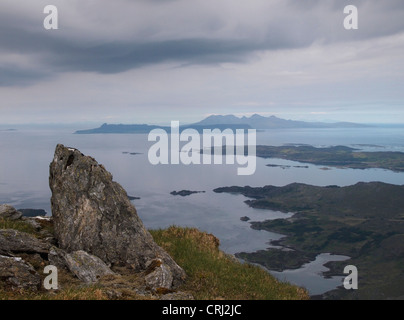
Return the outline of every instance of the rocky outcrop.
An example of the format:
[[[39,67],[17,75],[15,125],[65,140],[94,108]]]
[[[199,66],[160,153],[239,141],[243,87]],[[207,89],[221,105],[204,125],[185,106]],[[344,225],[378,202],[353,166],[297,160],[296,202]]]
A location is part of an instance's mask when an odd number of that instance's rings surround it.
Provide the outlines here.
[[[1,206],[0,204],[0,218],[12,220],[17,220],[21,218],[23,214],[15,209],[15,208],[11,206],[6,204],[2,204]]]
[[[0,205],[0,217],[3,222],[2,227],[13,227],[17,229],[0,229],[0,289],[37,290],[41,287],[41,280],[45,273],[45,266],[54,265],[62,272],[64,281],[59,288],[76,281],[88,284],[98,283],[112,299],[124,297],[149,297],[154,299],[169,295],[164,298],[186,297],[190,295],[174,291],[185,279],[185,273],[165,251],[155,243],[151,235],[145,228],[127,194],[121,186],[112,180],[112,175],[92,158],[85,156],[75,149],[57,145],[55,156],[50,166],[50,185],[52,193],[52,217],[24,217],[21,212],[8,205]]]
[[[10,288],[14,290],[26,290],[35,291],[39,289],[41,284],[41,278],[39,274],[29,262],[25,261],[22,257],[35,261],[38,265],[42,265],[47,258],[51,246],[50,242],[52,238],[48,238],[49,242],[39,239],[28,233],[12,229],[0,229],[0,288]],[[34,218],[22,218],[22,214],[10,205],[0,205],[1,214],[2,219],[12,221],[18,225],[27,227],[31,226],[40,232],[42,228],[39,222],[34,226]]]
[[[41,279],[39,275],[31,265],[27,263],[19,257],[11,257],[0,255],[0,280],[4,286],[9,286],[14,289],[36,290],[40,287]]]
[[[130,201],[126,192],[120,185],[112,180],[112,175],[93,158],[83,155],[79,150],[58,145],[56,148],[54,158],[50,166],[50,176],[49,180],[52,193],[51,202],[55,233],[60,248],[70,253],[82,250],[99,258],[109,265],[129,267],[136,271],[144,271],[159,260],[158,266],[149,274],[149,282],[155,289],[160,287],[170,289],[175,288],[185,280],[185,273],[165,251],[156,244],[138,216],[135,208]]]
[[[6,229],[4,230],[0,230],[0,254],[7,255],[22,253],[34,254],[36,253],[44,255],[48,255],[50,244],[44,241],[38,239],[29,234],[15,230],[11,229]]]

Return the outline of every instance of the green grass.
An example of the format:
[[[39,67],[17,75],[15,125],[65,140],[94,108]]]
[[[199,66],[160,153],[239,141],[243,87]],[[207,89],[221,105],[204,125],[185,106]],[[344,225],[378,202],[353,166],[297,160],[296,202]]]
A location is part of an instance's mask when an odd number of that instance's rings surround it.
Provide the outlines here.
[[[219,241],[216,237],[193,228],[172,227],[162,230],[150,230],[157,243],[164,248],[187,273],[187,281],[177,290],[191,293],[198,300],[217,299],[240,300],[261,300],[265,299],[282,300],[290,299],[297,300],[310,298],[305,289],[286,283],[280,282],[260,267],[241,263],[234,257],[226,254],[219,250]],[[108,292],[112,290],[116,291],[118,287],[126,287],[130,289],[119,289],[122,295],[117,299],[155,299],[155,297],[139,296],[132,288],[138,280],[138,274],[125,274],[102,280],[101,283],[90,286],[83,286],[81,282],[70,273],[63,269],[58,273],[60,289],[54,292],[48,292],[42,288],[35,292],[13,290],[3,286],[0,280],[0,300],[109,300]],[[0,229],[14,229],[39,236],[31,226],[21,221],[12,221],[0,220]],[[37,265],[27,257],[23,258],[32,264],[42,278],[43,266]]]
[[[12,221],[7,219],[0,218],[0,230],[3,229],[12,229],[31,234],[36,236],[37,234],[35,228],[31,225],[21,220]]]
[[[309,299],[308,293],[302,288],[286,283],[280,282],[260,267],[241,263],[233,257],[225,254],[218,249],[218,240],[213,236],[192,228],[171,227],[163,230],[152,230],[151,232],[156,242],[165,249],[185,271],[188,277],[186,283],[181,289],[192,293],[196,299],[227,299],[256,300],[271,299],[276,300],[299,299]]]
[[[3,300],[70,300],[108,300],[108,298],[103,291],[95,286],[84,287],[80,287],[76,286],[78,287],[73,287],[50,294],[44,291],[39,292],[17,291],[5,290],[0,288],[0,301]]]

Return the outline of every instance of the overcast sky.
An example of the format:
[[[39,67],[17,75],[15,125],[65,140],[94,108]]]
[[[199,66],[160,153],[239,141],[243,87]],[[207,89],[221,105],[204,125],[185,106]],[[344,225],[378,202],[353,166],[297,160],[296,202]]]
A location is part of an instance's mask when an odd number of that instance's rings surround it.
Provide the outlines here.
[[[326,120],[364,122],[404,122],[404,0],[398,0],[247,0],[17,0],[0,0],[0,124],[93,122],[124,123],[166,123],[172,120],[187,122],[198,121],[210,114],[225,114],[248,115],[255,113],[299,120]],[[49,4],[56,5],[59,17],[59,30],[47,30],[43,27],[44,7]],[[349,4],[357,6],[359,13],[359,30],[344,30],[344,7]]]

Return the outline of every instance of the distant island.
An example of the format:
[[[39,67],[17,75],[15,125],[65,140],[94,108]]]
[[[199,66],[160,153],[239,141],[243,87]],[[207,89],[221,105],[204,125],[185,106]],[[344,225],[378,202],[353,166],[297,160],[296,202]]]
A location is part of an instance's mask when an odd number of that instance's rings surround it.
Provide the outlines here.
[[[167,132],[171,132],[171,127],[167,126],[161,126],[142,124],[110,124],[104,123],[101,127],[92,129],[84,130],[79,130],[74,133],[77,134],[148,134],[151,130],[158,129],[162,129]],[[218,129],[222,131],[226,129],[230,129],[234,130],[241,129],[247,130],[252,128],[250,126],[242,124],[236,125],[238,124],[232,125],[223,124],[219,125],[184,125],[179,127],[180,132],[187,129],[193,129],[201,133],[202,133],[204,129]]]
[[[12,132],[17,131],[17,129],[11,128],[7,129],[0,129],[0,132]]]
[[[370,127],[370,125],[361,124],[348,122],[337,122],[333,123],[317,122],[308,122],[302,121],[288,120],[282,119],[272,115],[268,117],[262,116],[258,114],[255,114],[249,117],[244,116],[242,117],[237,117],[233,115],[212,115],[199,122],[195,123],[195,125],[210,125],[227,124],[238,125],[242,124],[247,125],[255,129],[279,129],[302,128],[361,128]]]
[[[387,151],[379,152],[365,152],[352,148],[344,146],[337,146],[322,148],[318,148],[308,145],[303,145],[267,146],[259,145],[256,149],[256,156],[264,158],[277,158],[324,166],[330,166],[334,167],[358,169],[378,168],[385,169],[397,172],[404,172],[404,153]]]
[[[205,191],[196,191],[186,190],[183,190],[179,191],[174,191],[170,192],[171,195],[188,196],[192,194],[201,193],[205,193]]]
[[[41,209],[18,209],[18,211],[22,213],[24,217],[29,217],[46,216],[47,214],[47,212],[45,210]]]
[[[306,169],[310,167],[306,166],[301,166],[295,165],[297,166],[286,165],[270,164],[268,164],[265,166],[270,167],[285,169],[289,169],[293,167],[294,168],[304,168]]]
[[[122,154],[136,155],[140,155],[143,153],[133,152],[129,152],[126,151],[122,152]]]
[[[326,266],[332,269],[326,275],[342,275],[343,267],[349,264],[355,265],[359,269],[360,279],[359,291],[351,292],[341,288],[327,293],[324,298],[351,298],[356,297],[365,299],[392,298],[397,297],[398,291],[394,288],[404,288],[403,270],[404,260],[404,187],[378,182],[370,183],[360,183],[345,187],[332,186],[322,187],[296,183],[281,187],[272,186],[258,187],[230,187],[216,188],[214,192],[238,193],[253,199],[245,201],[249,207],[296,213],[291,218],[251,222],[251,227],[258,230],[266,230],[288,236],[274,243],[292,249],[287,251],[272,248],[251,253],[237,253],[239,258],[266,266],[269,270],[281,270],[299,268],[305,263],[313,260],[319,253],[329,253],[349,256],[351,260],[340,262],[330,262]]]
[[[329,170],[329,167],[357,169],[384,169],[396,172],[404,172],[404,152],[390,151],[363,151],[345,146],[317,147],[309,145],[290,145],[276,146],[258,145],[256,148],[256,156],[261,158],[289,160],[303,163],[307,163],[322,166],[321,170]],[[287,169],[293,166],[287,165],[267,164],[268,167],[279,167],[283,169]],[[211,147],[211,149],[200,149],[200,153],[214,153],[216,147]],[[307,168],[307,166],[301,165],[295,165],[294,168]],[[226,155],[226,146],[222,146],[222,154]],[[245,146],[245,155],[248,150]]]
[[[371,127],[367,125],[348,122],[324,123],[325,122],[309,122],[289,120],[282,119],[275,116],[266,117],[256,114],[255,114],[250,117],[237,117],[233,115],[213,115],[206,118],[199,122],[192,124],[180,126],[180,131],[191,128],[201,132],[205,129],[210,129],[212,130],[216,128],[220,130],[230,129],[234,130],[239,129],[255,129],[259,130],[272,129],[309,128],[360,128]],[[170,126],[163,126],[143,124],[109,124],[105,123],[97,128],[76,131],[75,134],[100,134],[117,133],[126,134],[147,134],[154,129],[163,129],[168,132],[170,131]]]

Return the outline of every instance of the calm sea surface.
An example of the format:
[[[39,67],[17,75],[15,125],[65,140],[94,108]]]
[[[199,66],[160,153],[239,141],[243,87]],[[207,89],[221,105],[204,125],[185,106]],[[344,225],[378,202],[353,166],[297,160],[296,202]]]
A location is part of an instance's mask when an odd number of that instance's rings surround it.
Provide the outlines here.
[[[294,182],[298,182],[322,186],[331,185],[347,186],[359,182],[379,181],[400,185],[404,184],[404,173],[397,173],[380,169],[355,170],[351,169],[340,169],[322,170],[321,167],[309,164],[307,168],[295,168],[267,167],[266,164],[303,165],[297,162],[275,159],[257,159],[257,169],[253,176],[237,176],[237,165],[151,165],[148,160],[147,153],[153,142],[148,142],[147,135],[140,134],[80,135],[71,134],[78,128],[20,128],[16,131],[5,131],[8,127],[0,126],[0,203],[7,203],[19,208],[33,208],[44,209],[50,214],[50,191],[48,185],[49,165],[52,160],[55,147],[58,143],[77,148],[83,153],[93,157],[113,174],[115,180],[125,188],[129,195],[142,198],[132,201],[147,228],[162,228],[172,225],[196,227],[217,236],[220,240],[222,250],[232,254],[243,251],[251,252],[269,247],[269,241],[281,238],[282,235],[251,229],[249,223],[240,221],[240,217],[247,216],[256,221],[288,217],[292,215],[266,210],[252,209],[243,203],[247,198],[241,195],[217,194],[211,191],[218,187],[235,185],[244,186],[284,185]],[[266,145],[301,144],[308,144],[316,146],[345,145],[371,151],[404,151],[404,128],[367,128],[365,129],[304,129],[270,130],[257,133],[257,143]],[[314,261],[297,270],[272,273],[277,277],[306,287],[313,294],[319,294],[334,288],[342,283],[341,277],[325,279],[320,275],[325,269],[322,265],[327,261],[345,259],[340,256],[334,256],[324,253]],[[171,191],[185,189],[206,192],[183,197],[170,195]]]

